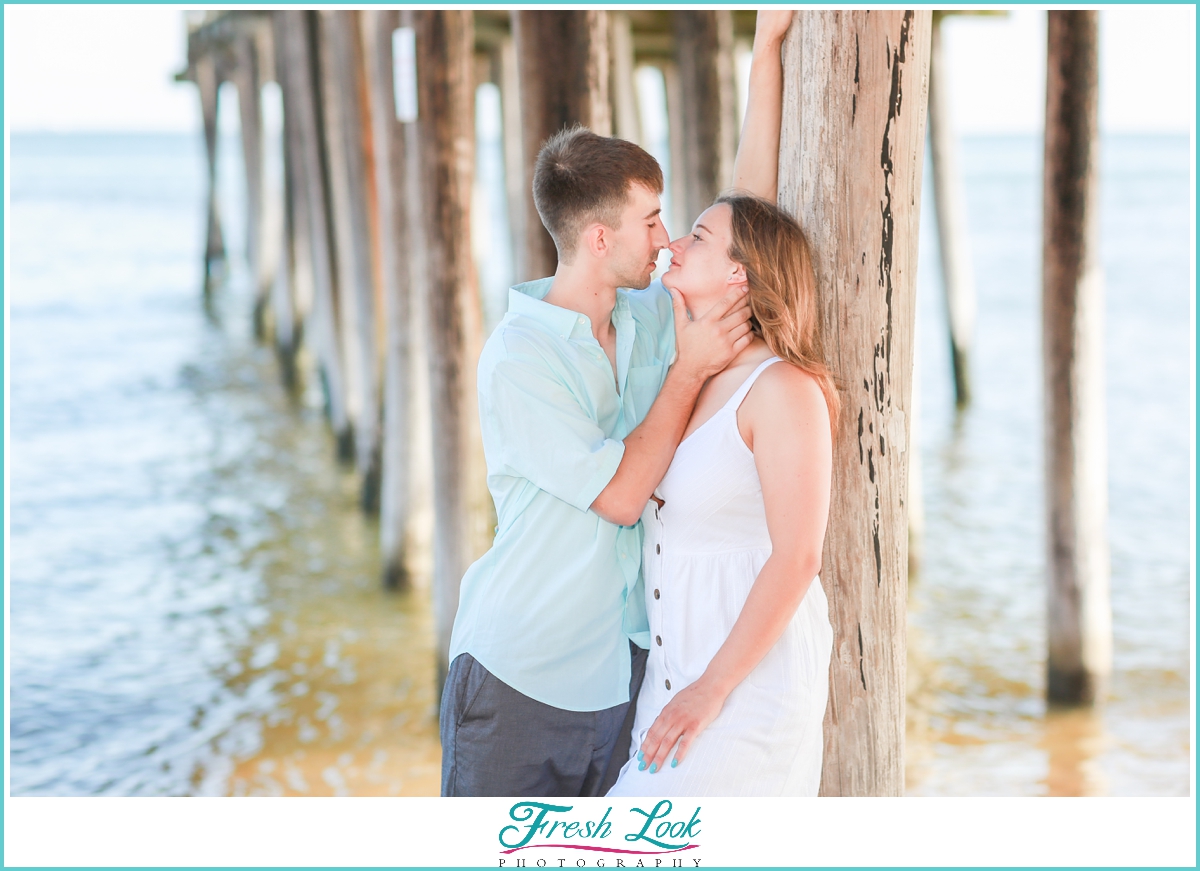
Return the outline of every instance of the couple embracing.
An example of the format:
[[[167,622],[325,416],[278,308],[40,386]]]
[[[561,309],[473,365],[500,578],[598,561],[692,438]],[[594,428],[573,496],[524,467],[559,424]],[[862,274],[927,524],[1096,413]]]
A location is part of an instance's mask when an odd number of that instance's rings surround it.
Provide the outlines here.
[[[733,189],[698,217],[691,233],[670,243],[661,219],[662,172],[654,158],[632,143],[576,128],[551,137],[539,154],[533,181],[536,207],[559,252],[555,276],[512,288],[507,313],[481,352],[478,377],[481,428],[498,525],[493,547],[464,575],[450,647],[451,664],[442,698],[443,796],[815,795],[819,785],[832,632],[818,575],[829,501],[832,423],[839,403],[821,351],[813,269],[803,232],[775,203],[782,81],[780,49],[792,12],[759,13],[745,122],[734,170]],[[649,281],[662,248],[673,255],[660,284]]]

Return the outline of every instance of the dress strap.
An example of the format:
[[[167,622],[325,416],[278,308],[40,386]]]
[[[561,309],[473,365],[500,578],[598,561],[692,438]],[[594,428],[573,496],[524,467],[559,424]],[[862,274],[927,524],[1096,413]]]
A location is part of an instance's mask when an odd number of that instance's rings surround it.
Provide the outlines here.
[[[727,407],[732,407],[735,411],[739,408],[741,404],[756,380],[765,369],[774,363],[779,362],[783,359],[777,356],[773,356],[759,364],[753,372],[749,375],[727,403]]]

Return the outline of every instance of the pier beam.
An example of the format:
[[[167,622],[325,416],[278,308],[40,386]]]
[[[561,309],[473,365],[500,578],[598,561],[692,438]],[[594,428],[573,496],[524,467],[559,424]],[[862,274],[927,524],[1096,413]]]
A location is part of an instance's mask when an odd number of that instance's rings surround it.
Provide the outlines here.
[[[412,499],[410,477],[413,420],[410,414],[412,363],[410,336],[412,281],[410,262],[414,252],[409,225],[409,199],[417,193],[408,189],[405,132],[395,113],[392,36],[400,21],[395,11],[367,10],[360,13],[366,86],[369,97],[374,167],[374,184],[377,196],[383,300],[384,336],[383,432],[381,458],[380,527],[385,587],[406,590],[411,584],[406,565]]]
[[[354,439],[347,411],[344,376],[339,347],[333,266],[333,252],[328,221],[329,197],[325,182],[327,170],[321,131],[317,86],[315,12],[300,10],[279,10],[284,93],[285,115],[293,116],[288,128],[296,139],[289,151],[293,158],[296,204],[304,206],[304,223],[308,232],[307,254],[311,262],[313,293],[306,334],[316,353],[325,394],[328,416],[336,439],[339,459],[353,458]]]
[[[220,76],[216,61],[211,54],[206,53],[195,59],[194,65],[195,82],[200,96],[207,163],[207,212],[204,269],[204,292],[206,296],[210,293],[214,277],[214,265],[225,260],[225,249],[219,216],[217,189],[217,118],[219,99]]]
[[[293,75],[286,56],[289,22],[284,11],[272,11],[270,15],[275,79],[279,86],[283,111],[283,126],[280,144],[283,162],[282,243],[279,266],[272,294],[276,351],[281,363],[284,385],[290,389],[297,385],[296,356],[303,337],[303,324],[311,309],[314,292],[314,275],[305,186],[302,179],[303,163],[296,120],[294,88],[290,80]]]
[[[675,50],[675,66],[678,72],[678,112],[671,112],[671,120],[679,119],[680,130],[671,129],[671,135],[678,138],[677,150],[683,162],[674,170],[680,174],[681,184],[675,188],[683,193],[682,211],[684,222],[690,222],[712,203],[717,194],[728,185],[731,178],[737,140],[737,112],[734,76],[732,11],[726,10],[678,10],[671,13]]]
[[[779,185],[781,206],[796,216],[811,242],[825,332],[827,361],[842,391],[842,411],[835,439],[831,505],[821,575],[829,599],[834,638],[821,791],[822,795],[901,795],[904,788],[907,530],[907,498],[917,251],[931,12],[887,11],[799,11],[784,46],[784,96]]]
[[[1098,15],[1096,11],[1048,11],[1047,91],[1044,160],[1043,297],[1042,304],[1044,373],[1048,604],[1048,697],[1053,703],[1092,704],[1103,699],[1111,666],[1112,649],[1108,549],[1106,535],[1107,500],[1103,317],[1104,313],[1103,280],[1099,258]]]
[[[976,303],[964,198],[958,167],[956,139],[951,120],[950,103],[942,48],[941,25],[946,13],[935,11],[933,15],[929,83],[929,122],[933,189],[937,221],[944,293],[946,305],[956,405],[961,409],[969,404],[971,395],[969,360],[976,313]]]
[[[470,10],[413,11],[416,34],[418,81],[418,126],[427,255],[427,346],[432,417],[435,534],[433,592],[439,690],[447,674],[449,639],[458,604],[460,581],[468,566],[488,545],[486,473],[481,449],[476,390],[476,366],[482,342],[482,311],[471,252],[470,217],[474,152],[473,22]]]
[[[354,459],[362,480],[361,500],[365,509],[372,512],[378,509],[380,454],[379,356],[376,330],[372,228],[369,211],[373,196],[368,184],[370,169],[364,125],[361,36],[358,30],[357,11],[323,10],[319,13],[323,96],[323,123],[328,152],[328,175],[331,198],[331,218],[336,255],[339,338],[343,353],[348,413],[354,432]]]
[[[246,250],[250,271],[255,283],[255,296],[253,318],[255,334],[260,339],[265,335],[265,319],[268,288],[262,281],[262,259],[264,196],[263,145],[259,68],[260,60],[254,35],[245,33],[237,39],[235,45],[236,64],[233,76],[238,95],[244,170],[246,183]]]
[[[608,13],[610,46],[610,94],[612,105],[613,135],[641,145],[642,141],[641,126],[635,78],[635,56],[630,17],[627,12],[612,11]]]
[[[611,135],[612,126],[609,92],[608,12],[601,10],[554,11],[536,10],[512,11],[511,24],[518,61],[524,175],[522,189],[525,202],[525,256],[522,265],[526,272],[517,274],[518,282],[554,274],[558,254],[533,205],[532,176],[538,152],[545,140],[565,127],[579,122],[600,135]]]

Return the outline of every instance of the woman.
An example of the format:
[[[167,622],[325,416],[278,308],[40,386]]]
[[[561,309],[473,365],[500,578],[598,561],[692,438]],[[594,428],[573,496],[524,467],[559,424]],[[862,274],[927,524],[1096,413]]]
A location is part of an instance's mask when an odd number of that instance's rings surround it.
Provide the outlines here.
[[[747,285],[755,340],[704,387],[672,463],[643,516],[645,585],[652,640],[646,674],[638,700],[630,757],[609,795],[816,795],[819,786],[832,631],[818,574],[829,502],[833,424],[839,401],[823,359],[813,270],[805,238],[797,223],[774,205],[781,91],[780,46],[792,13],[759,13],[751,75],[751,99],[735,172],[735,185],[754,193],[724,195],[698,218],[691,234],[670,244],[673,258],[662,284],[681,296],[690,312],[704,312],[733,287]]]

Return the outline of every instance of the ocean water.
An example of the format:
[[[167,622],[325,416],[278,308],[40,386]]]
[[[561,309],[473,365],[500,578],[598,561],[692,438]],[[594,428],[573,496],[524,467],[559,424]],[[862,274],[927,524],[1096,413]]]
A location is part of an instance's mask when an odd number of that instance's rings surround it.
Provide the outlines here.
[[[381,590],[377,524],[359,513],[354,475],[338,463],[314,385],[294,396],[284,392],[274,355],[252,337],[250,292],[241,253],[240,168],[235,141],[222,142],[220,184],[231,272],[206,305],[202,294],[203,154],[199,136],[13,136],[11,150],[10,363],[10,770],[13,795],[436,794],[438,769],[432,626],[427,588],[396,595]],[[1061,794],[1179,795],[1189,790],[1191,379],[1190,177],[1187,138],[1109,138],[1104,151],[1104,262],[1107,276],[1110,514],[1116,666],[1111,697],[1095,714],[1045,710],[1038,291],[1040,151],[1034,138],[967,139],[961,151],[980,308],[974,362],[976,403],[962,415],[953,412],[932,224],[924,222],[919,280],[921,447],[926,516],[924,563],[910,591],[909,793],[926,795]],[[493,181],[500,162],[484,154],[479,169]],[[502,293],[504,281],[484,276],[485,293]],[[495,223],[504,211],[484,198]]]
[[[964,413],[955,413],[932,198],[926,187],[918,284],[920,442],[926,517],[923,564],[910,586],[908,792],[927,795],[1187,795],[1190,787],[1190,597],[1192,372],[1191,216],[1188,137],[1110,136],[1102,147],[1102,259],[1106,280],[1106,355],[1109,501],[1114,667],[1111,696],[1096,712],[1046,710],[1045,693],[1045,601],[1040,300],[1041,142],[1035,137],[968,138],[962,143],[961,162],[978,303],[972,365],[974,401]]]

